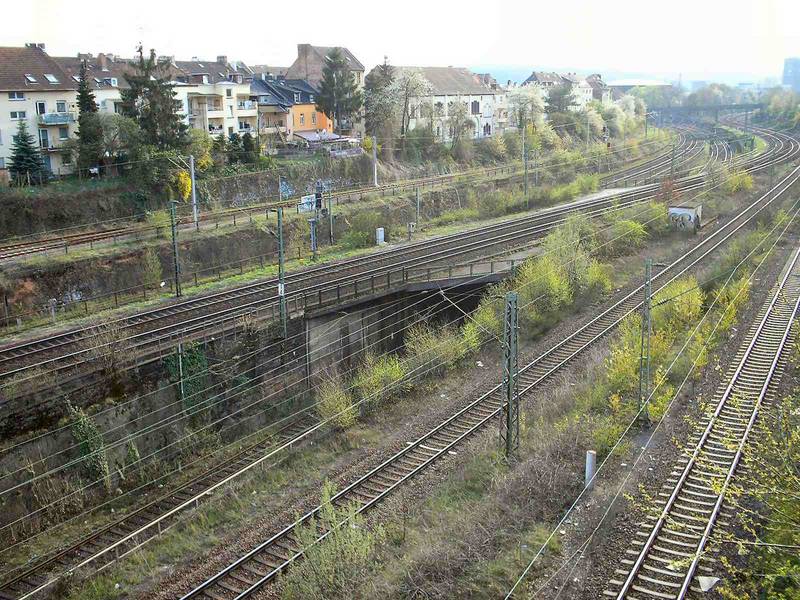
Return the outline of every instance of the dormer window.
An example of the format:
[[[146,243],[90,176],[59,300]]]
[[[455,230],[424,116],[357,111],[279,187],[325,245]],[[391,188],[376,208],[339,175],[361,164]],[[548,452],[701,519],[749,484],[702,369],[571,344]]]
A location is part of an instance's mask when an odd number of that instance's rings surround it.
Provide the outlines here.
[[[60,82],[59,81],[53,74],[44,74],[44,75],[48,82],[52,84],[56,84]]]
[[[309,100],[310,102],[314,102],[314,97],[312,93],[310,96],[309,94]]]
[[[72,78],[75,82],[79,83],[80,81],[80,76],[78,75],[73,75]]]
[[[203,84],[208,84],[209,82],[209,77],[208,75],[204,75],[203,74],[202,79]]]
[[[295,93],[294,96],[294,101],[295,103],[299,103],[300,101],[300,93]]]
[[[25,74],[25,76],[26,80],[30,83],[37,83],[37,79],[31,74]]]

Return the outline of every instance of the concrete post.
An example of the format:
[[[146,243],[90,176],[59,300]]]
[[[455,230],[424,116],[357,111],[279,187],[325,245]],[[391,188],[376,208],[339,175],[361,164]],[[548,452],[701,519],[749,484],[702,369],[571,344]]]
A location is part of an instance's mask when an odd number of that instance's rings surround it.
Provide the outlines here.
[[[595,474],[596,466],[596,451],[592,450],[588,450],[586,453],[585,466],[585,488],[590,490],[594,488],[594,483],[593,479]]]

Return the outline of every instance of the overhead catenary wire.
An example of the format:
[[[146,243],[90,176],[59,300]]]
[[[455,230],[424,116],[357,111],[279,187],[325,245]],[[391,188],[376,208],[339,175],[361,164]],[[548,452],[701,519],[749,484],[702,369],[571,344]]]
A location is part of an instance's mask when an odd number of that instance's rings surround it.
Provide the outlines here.
[[[604,514],[603,518],[609,514],[611,507],[618,497],[650,443],[672,405],[680,394],[685,384],[701,356],[701,351],[693,361],[692,365],[676,391],[658,422],[645,443]],[[525,578],[535,562],[539,558],[550,541],[572,512],[589,488],[587,485],[578,495],[574,502],[570,506],[509,591],[505,596],[506,600],[510,599],[518,586]],[[664,380],[656,384],[646,400],[638,410],[595,471],[591,481],[596,480],[606,464],[620,446],[627,435],[639,420],[657,391],[663,384]],[[695,326],[683,345],[666,370],[668,374],[686,350],[693,337],[699,332],[702,325],[721,297],[717,294],[700,320]],[[797,209],[789,219],[780,235],[776,238],[767,254],[761,259],[753,273],[748,278],[752,279],[757,270],[765,261],[787,230],[798,214]],[[725,316],[724,312],[717,321],[711,333],[707,335],[703,347],[704,351]],[[758,243],[739,264],[740,268],[767,238]],[[734,270],[725,281],[723,288],[730,284],[735,272]],[[591,532],[590,537],[594,535],[602,523],[602,519],[599,525]],[[744,292],[744,288],[740,288],[737,292],[735,298]],[[726,313],[733,305],[732,301],[726,308]],[[780,223],[776,223],[771,231],[774,232]],[[799,205],[800,201],[796,201],[793,208]]]

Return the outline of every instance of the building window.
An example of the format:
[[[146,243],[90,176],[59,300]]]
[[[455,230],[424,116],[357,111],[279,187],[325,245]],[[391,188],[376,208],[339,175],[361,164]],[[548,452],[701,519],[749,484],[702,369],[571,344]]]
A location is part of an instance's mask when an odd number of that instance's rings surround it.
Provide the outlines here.
[[[46,105],[44,101],[37,101],[36,104],[36,114],[38,115],[42,115],[46,113]]]
[[[295,103],[299,103],[300,101],[300,93],[295,93],[294,96],[294,101]]]
[[[0,169],[5,169],[5,158],[1,157],[0,158]]]
[[[52,84],[56,84],[60,82],[59,81],[53,74],[46,74],[44,75],[48,82]]]
[[[31,74],[25,74],[24,76],[29,83],[37,83],[37,79]]]
[[[315,112],[311,114],[311,121],[313,125],[316,125],[317,121],[316,116],[316,112]]]
[[[13,92],[8,92],[8,96],[9,100],[24,100],[25,98],[24,92],[18,91],[11,91]]]
[[[228,106],[229,112],[229,116],[232,117],[233,117],[233,113],[234,107],[231,105]]]
[[[49,135],[48,130],[44,129],[39,129],[39,143],[42,148],[49,148],[50,146]]]
[[[232,91],[229,87],[227,90],[226,88],[226,97],[232,97]]]
[[[11,120],[22,120],[26,118],[26,111],[11,111],[10,116]]]
[[[300,116],[300,124],[302,127],[305,123],[305,113],[301,113]]]
[[[313,94],[310,94],[309,97],[309,102],[314,102],[314,98]]]
[[[67,112],[67,105],[66,101],[61,100],[63,101],[57,101],[56,106],[56,112],[60,113],[64,113]]]
[[[59,127],[59,140],[67,140],[69,137],[69,131],[68,127]]]

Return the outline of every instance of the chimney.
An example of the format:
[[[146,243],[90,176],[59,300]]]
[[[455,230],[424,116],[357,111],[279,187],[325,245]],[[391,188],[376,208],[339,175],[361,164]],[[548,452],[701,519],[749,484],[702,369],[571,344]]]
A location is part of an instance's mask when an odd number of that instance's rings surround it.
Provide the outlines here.
[[[309,58],[311,54],[311,44],[298,44],[297,48],[298,50],[298,60],[301,67],[304,79],[308,79],[309,75],[308,70],[308,64]]]
[[[195,61],[196,63],[198,61],[198,57],[196,56],[192,56],[191,59],[191,61]]]
[[[77,57],[80,61],[84,61],[84,60],[88,61],[92,60],[93,56],[91,53],[79,53],[78,52]]]
[[[99,53],[97,59],[97,63],[101,70],[102,71],[108,71],[108,63],[107,58],[104,53]]]
[[[45,43],[44,43],[29,42],[25,44],[26,47],[31,48],[36,48],[40,49],[44,51],[45,49]]]
[[[216,61],[216,62],[224,64],[227,64],[228,60],[226,55],[218,55]]]

